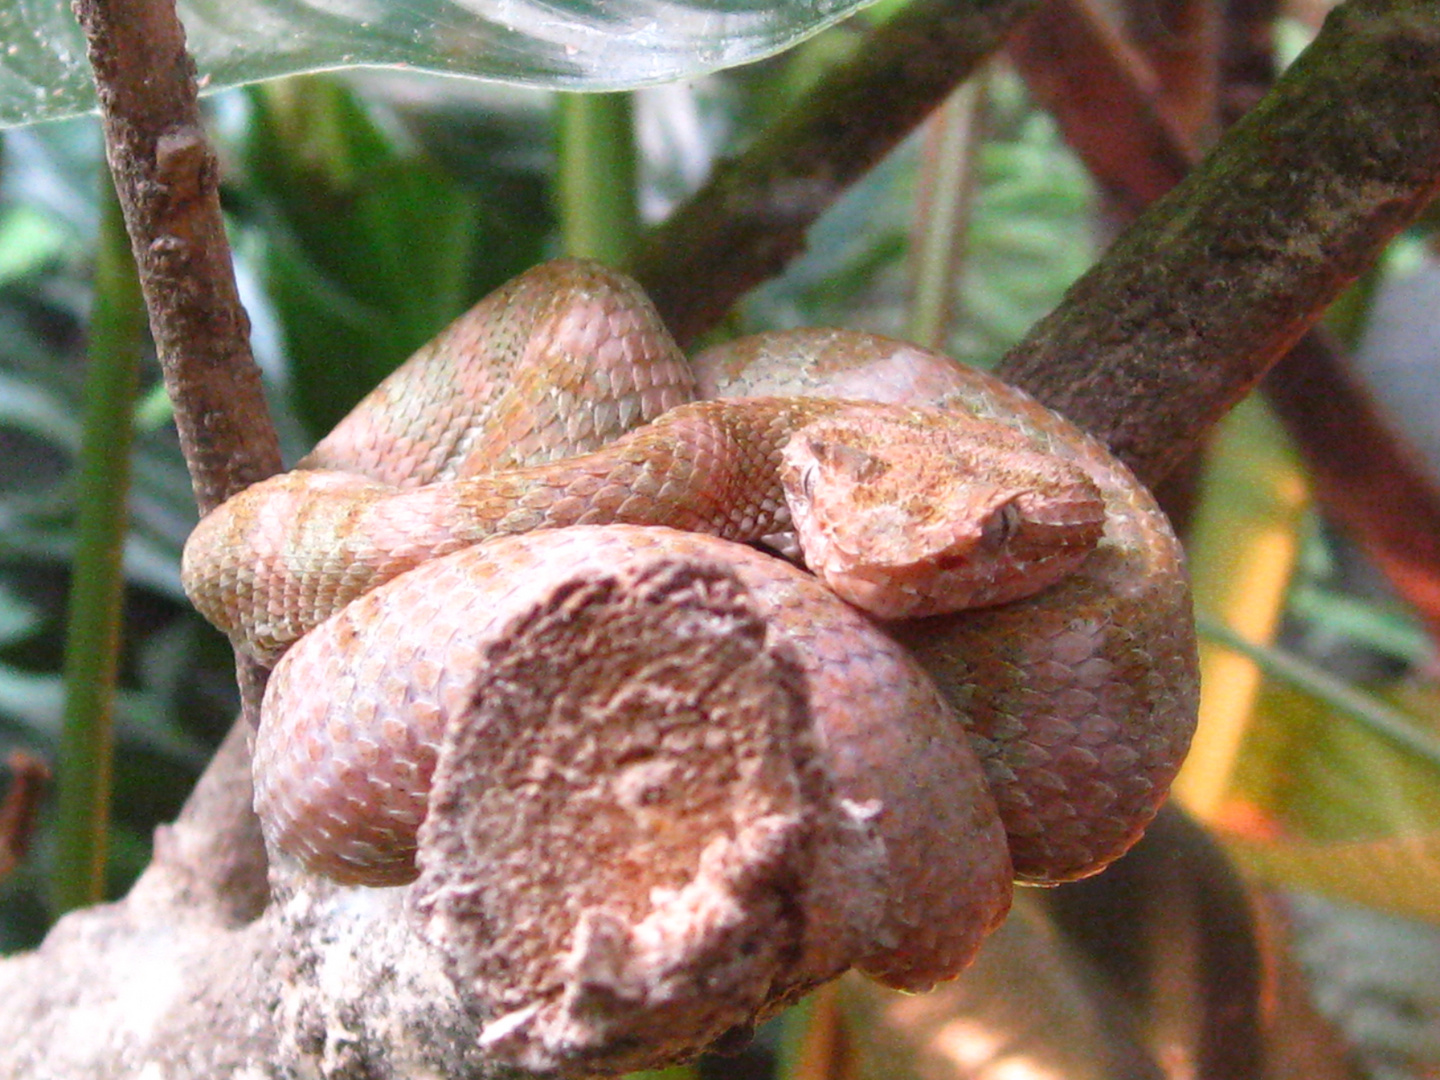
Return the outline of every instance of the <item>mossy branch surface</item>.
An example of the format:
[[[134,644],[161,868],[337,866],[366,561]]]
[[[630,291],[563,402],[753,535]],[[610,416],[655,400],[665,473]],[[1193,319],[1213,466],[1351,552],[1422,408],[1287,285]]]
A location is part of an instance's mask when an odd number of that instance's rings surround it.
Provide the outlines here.
[[[1255,109],[1235,126],[1184,182],[1155,204],[1068,293],[1064,302],[1009,353],[1000,373],[1100,437],[1149,484],[1161,479],[1306,331],[1334,298],[1374,261],[1389,238],[1416,218],[1440,188],[1440,8],[1421,0],[1352,0],[1333,11],[1319,37]]]

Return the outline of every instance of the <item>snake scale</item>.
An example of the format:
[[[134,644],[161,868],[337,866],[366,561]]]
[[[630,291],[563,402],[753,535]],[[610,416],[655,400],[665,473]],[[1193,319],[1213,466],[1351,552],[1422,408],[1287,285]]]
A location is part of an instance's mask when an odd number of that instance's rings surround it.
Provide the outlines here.
[[[339,880],[389,885],[413,878],[415,838],[444,718],[461,707],[478,636],[548,566],[606,562],[617,524],[647,530],[643,543],[683,551],[701,542],[676,528],[748,542],[796,535],[807,563],[825,584],[878,619],[891,645],[867,645],[840,623],[812,625],[809,578],[778,558],[745,552],[738,570],[803,656],[815,712],[856,710],[826,682],[837,667],[873,672],[886,708],[933,709],[937,686],[946,725],[958,715],[996,802],[1017,880],[1049,884],[1090,874],[1125,852],[1155,812],[1184,756],[1196,716],[1198,681],[1188,586],[1179,545],[1153,499],[1101,445],[1004,382],[912,345],[846,330],[798,330],[740,339],[687,363],[636,285],[596,264],[562,260],[533,269],[484,300],[381,384],[293,471],[250,488],[205,517],[185,548],[184,583],[195,604],[245,651],[276,666],[255,747],[257,806],[270,839]],[[873,524],[851,529],[842,511],[859,500]],[[940,577],[940,600],[918,580]]]

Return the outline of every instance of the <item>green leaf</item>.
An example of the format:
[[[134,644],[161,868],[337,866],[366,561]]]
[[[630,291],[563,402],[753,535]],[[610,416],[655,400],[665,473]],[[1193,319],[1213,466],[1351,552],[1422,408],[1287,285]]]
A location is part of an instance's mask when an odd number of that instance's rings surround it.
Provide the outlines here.
[[[0,286],[32,273],[64,252],[66,235],[52,220],[32,207],[22,205],[6,208],[0,218]]]
[[[279,219],[264,256],[264,272],[293,367],[295,404],[312,437],[326,432],[378,381],[463,309],[471,249],[477,234],[477,215],[461,186],[421,153],[400,153],[347,87],[332,78],[314,78],[267,86],[252,94],[257,114],[247,158],[268,212]]]
[[[18,595],[2,581],[0,581],[0,646],[5,646],[25,638],[37,630],[41,623],[41,614],[38,608]]]

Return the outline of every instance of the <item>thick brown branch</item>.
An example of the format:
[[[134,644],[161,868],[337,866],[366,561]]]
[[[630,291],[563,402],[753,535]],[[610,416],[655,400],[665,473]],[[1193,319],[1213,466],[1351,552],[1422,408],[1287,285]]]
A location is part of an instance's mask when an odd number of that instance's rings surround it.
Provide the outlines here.
[[[160,362],[199,507],[203,513],[247,485],[279,471],[282,459],[248,341],[249,323],[238,296],[219,205],[217,165],[201,124],[192,64],[172,0],[75,0],[74,9],[85,33],[103,117],[107,156],[130,237]],[[232,900],[246,911],[264,885],[264,860],[247,793],[221,785],[237,797],[224,803],[225,813],[212,816],[214,849],[193,850],[190,868],[198,879],[210,879],[227,911]],[[239,676],[247,720],[254,726],[264,673],[242,659]]]
[[[994,51],[1039,0],[917,0],[863,41],[852,60],[834,70],[739,158],[720,167],[707,185],[650,236],[631,271],[648,291],[677,340],[685,344],[714,325],[744,293],[777,273],[804,248],[806,230],[827,207],[909,133]]]
[[[1436,637],[1440,632],[1440,497],[1347,368],[1332,337],[1311,331],[1270,373],[1263,386],[1305,459],[1323,506],[1359,539],[1398,590],[1415,607]],[[1105,36],[1080,18],[1085,10],[1064,0],[1033,19],[1014,51],[1032,90],[1054,111],[1068,140],[1106,185],[1141,201],[1158,186],[1165,191],[1182,181],[1189,163],[1177,140],[1171,141],[1155,119],[1152,100],[1139,80],[1127,80],[1126,54],[1086,46],[1103,43]],[[1268,41],[1259,29],[1272,12],[1268,3],[1239,4],[1238,23],[1232,20],[1224,60],[1227,114],[1241,101],[1250,101],[1269,80]],[[1088,79],[1111,87],[1104,114],[1073,109],[1071,90]],[[1068,27],[1068,50],[1048,50],[1044,66],[1030,48],[1036,38],[1061,25]],[[1146,155],[1146,133],[1159,133]]]
[[[1416,217],[1440,186],[1440,11],[1421,0],[1353,0],[1333,13],[1318,39],[1268,96],[1179,187],[1153,207],[1069,293],[1064,303],[1011,352],[1001,372],[1107,441],[1147,482],[1156,482],[1294,344],[1336,295],[1370,264],[1389,237]],[[1079,373],[1074,358],[1084,351],[1093,358]]]
[[[159,356],[200,509],[206,511],[241,488],[280,470],[280,454],[248,343],[249,323],[238,298],[219,206],[216,161],[204,133],[197,103],[193,68],[172,3],[143,0],[75,0],[75,11],[86,34],[104,121],[107,154],[131,239]]]
[[[471,684],[455,676],[419,846],[419,881],[406,889],[341,888],[277,855],[274,900],[254,919],[217,920],[175,858],[159,858],[123,903],[71,913],[36,952],[0,964],[0,1076],[262,1075],[487,1077],[507,1061],[554,1075],[599,1076],[689,1055],[729,1028],[744,1026],[853,964],[887,984],[916,990],[957,973],[1009,906],[1011,862],[979,764],[912,661],[875,627],[789,566],[707,537],[661,544],[650,531],[621,529],[536,533],[555,554],[495,590],[502,617],[476,640],[462,644],[480,673]],[[208,846],[204,804],[224,781],[249,789],[233,742],[162,847]],[[784,637],[787,618],[836,628],[859,654],[821,671],[814,658],[834,656],[838,640],[805,650]]]

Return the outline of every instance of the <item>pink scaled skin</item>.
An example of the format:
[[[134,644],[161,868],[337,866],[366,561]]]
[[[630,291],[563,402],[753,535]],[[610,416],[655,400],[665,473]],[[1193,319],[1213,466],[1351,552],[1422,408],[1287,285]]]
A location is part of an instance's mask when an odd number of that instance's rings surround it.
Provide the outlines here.
[[[1050,884],[1096,872],[1131,846],[1166,794],[1193,731],[1198,693],[1193,625],[1181,550],[1154,501],[1104,448],[1009,386],[912,345],[845,331],[797,331],[737,341],[696,361],[702,402],[682,405],[695,380],[632,284],[590,264],[556,263],[518,279],[401,368],[327,438],[301,471],[255,486],[207,517],[186,547],[185,582],[198,606],[242,647],[271,659],[356,598],[497,535],[611,522],[678,528],[747,541],[796,532],[807,564],[832,591],[879,618],[933,678],[985,769],[1019,879]],[[811,707],[822,713],[848,692],[830,664],[815,668]],[[365,741],[364,759],[386,754],[387,730],[412,721],[388,712]],[[603,374],[586,382],[583,354],[617,327],[625,344],[601,344]],[[480,397],[457,405],[444,390],[455,383]],[[498,424],[514,454],[495,449],[489,424]],[[508,471],[484,473],[491,452]],[[265,722],[278,728],[285,703]],[[545,343],[564,344],[554,361]]]
[[[398,489],[371,480],[323,471],[294,471],[253,486],[206,516],[187,543],[183,571],[186,589],[202,612],[258,658],[271,660],[330,614],[377,586],[427,561],[494,537],[583,524],[663,525],[747,543],[791,528],[797,506],[802,511],[796,532],[805,563],[843,596],[882,619],[950,612],[1029,596],[1072,569],[1099,540],[1105,511],[1098,490],[1081,468],[1035,451],[1002,426],[936,408],[792,396],[743,398],[684,404],[594,452],[549,463]]]

